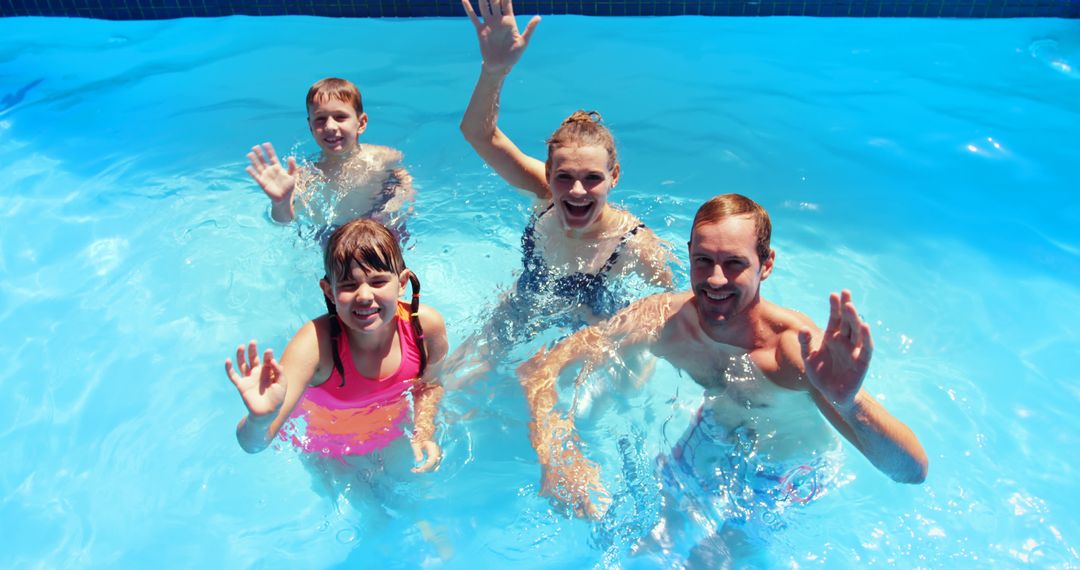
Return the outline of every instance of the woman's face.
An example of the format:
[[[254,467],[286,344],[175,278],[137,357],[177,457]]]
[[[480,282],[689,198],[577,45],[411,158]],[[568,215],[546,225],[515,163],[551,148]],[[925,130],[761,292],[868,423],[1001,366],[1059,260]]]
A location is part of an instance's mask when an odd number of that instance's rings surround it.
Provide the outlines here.
[[[607,150],[598,144],[585,146],[561,146],[551,150],[550,159],[549,184],[556,210],[562,223],[566,229],[585,230],[598,220],[606,207],[610,190],[617,182],[619,173],[618,164],[612,169],[608,168],[609,156]]]

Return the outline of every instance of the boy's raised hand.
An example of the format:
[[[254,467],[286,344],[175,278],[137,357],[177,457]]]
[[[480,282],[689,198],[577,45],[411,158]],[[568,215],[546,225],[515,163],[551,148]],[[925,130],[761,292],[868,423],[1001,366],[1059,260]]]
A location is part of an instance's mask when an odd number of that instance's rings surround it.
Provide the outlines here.
[[[245,170],[260,186],[273,203],[279,203],[287,200],[291,202],[291,198],[296,186],[298,168],[294,157],[287,157],[287,170],[281,164],[271,143],[267,142],[256,146],[246,155],[251,163]]]
[[[534,16],[528,23],[523,33],[519,33],[513,11],[511,0],[478,0],[482,22],[471,5],[471,0],[460,0],[476,31],[485,68],[494,71],[508,70],[519,60],[540,20],[540,16]]]
[[[273,357],[273,349],[267,349],[260,361],[255,339],[247,345],[247,356],[245,360],[245,349],[243,345],[238,346],[236,355],[237,365],[235,370],[231,360],[226,358],[225,365],[226,373],[239,392],[251,416],[264,416],[278,413],[286,394],[286,386],[283,367]]]

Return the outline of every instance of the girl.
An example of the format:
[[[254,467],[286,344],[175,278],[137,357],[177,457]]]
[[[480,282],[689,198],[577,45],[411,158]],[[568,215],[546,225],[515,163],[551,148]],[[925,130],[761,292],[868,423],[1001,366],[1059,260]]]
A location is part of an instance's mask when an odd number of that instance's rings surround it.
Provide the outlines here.
[[[358,219],[346,223],[331,235],[324,254],[325,276],[320,281],[329,313],[306,323],[289,342],[279,363],[268,348],[260,360],[255,340],[237,349],[237,368],[227,359],[225,369],[249,410],[236,429],[240,447],[253,454],[266,448],[289,418],[304,418],[307,427],[290,439],[302,449],[341,460],[383,449],[404,433],[401,427],[408,413],[408,393],[413,394],[414,428],[411,444],[417,464],[413,472],[429,471],[437,466],[442,452],[434,440],[434,418],[444,389],[433,381],[432,367],[443,359],[448,349],[444,320],[435,309],[419,304],[420,286],[417,276],[406,268],[398,243],[385,227],[371,220]],[[398,300],[408,280],[413,288],[411,305]]]

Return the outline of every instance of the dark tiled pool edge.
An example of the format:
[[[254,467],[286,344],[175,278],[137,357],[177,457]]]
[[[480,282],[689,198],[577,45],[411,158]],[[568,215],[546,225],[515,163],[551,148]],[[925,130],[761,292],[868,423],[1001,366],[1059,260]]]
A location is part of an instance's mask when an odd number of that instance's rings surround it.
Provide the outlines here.
[[[891,17],[946,18],[1001,18],[1036,17],[1080,18],[1080,0],[825,0],[819,1],[771,0],[515,0],[515,11],[519,14],[571,14],[595,16],[661,16],[684,15],[730,16]],[[376,18],[439,17],[463,16],[459,0],[0,0],[0,16],[53,16],[124,20],[161,19],[188,17],[299,15]]]

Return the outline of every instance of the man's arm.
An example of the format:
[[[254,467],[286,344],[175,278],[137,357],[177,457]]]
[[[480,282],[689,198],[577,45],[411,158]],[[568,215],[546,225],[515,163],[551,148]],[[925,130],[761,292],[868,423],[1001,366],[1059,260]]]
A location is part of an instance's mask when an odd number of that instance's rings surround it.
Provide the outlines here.
[[[927,476],[928,462],[925,452],[914,433],[890,413],[864,390],[860,390],[851,405],[843,408],[835,406],[816,390],[811,390],[811,394],[818,407],[826,417],[874,466],[897,482],[917,484],[923,482]]]
[[[873,349],[869,326],[861,320],[851,300],[851,293],[845,290],[841,295],[830,295],[830,320],[824,333],[806,326],[797,333],[798,358],[792,341],[787,341],[781,351],[793,365],[796,361],[809,383],[811,396],[821,412],[873,465],[899,483],[922,483],[926,478],[928,466],[927,456],[914,433],[861,388]]]
[[[649,283],[670,291],[674,289],[674,278],[671,265],[678,262],[672,252],[669,244],[658,236],[648,227],[642,229],[629,244],[632,248],[637,259],[636,272]]]
[[[572,413],[565,418],[554,409],[558,401],[557,379],[561,371],[576,362],[585,362],[578,380],[588,375],[596,364],[618,359],[619,352],[651,346],[664,322],[667,295],[655,295],[634,303],[607,321],[578,331],[548,351],[542,350],[518,368],[519,377],[525,392],[532,420],[529,425],[530,439],[542,468],[541,494],[552,496],[570,505],[577,516],[596,516],[600,511],[592,502],[590,495],[606,496],[596,466],[582,455],[575,430]]]
[[[539,16],[533,17],[523,33],[519,33],[510,2],[488,2],[483,0],[479,3],[483,21],[477,17],[468,0],[461,1],[476,30],[483,59],[482,69],[460,126],[463,135],[485,162],[510,184],[534,194],[542,200],[550,197],[544,162],[523,153],[497,126],[498,114],[501,91],[506,77],[515,63],[519,60],[539,20]]]

